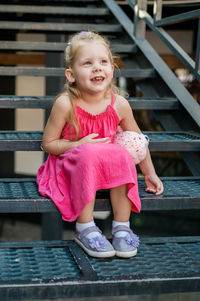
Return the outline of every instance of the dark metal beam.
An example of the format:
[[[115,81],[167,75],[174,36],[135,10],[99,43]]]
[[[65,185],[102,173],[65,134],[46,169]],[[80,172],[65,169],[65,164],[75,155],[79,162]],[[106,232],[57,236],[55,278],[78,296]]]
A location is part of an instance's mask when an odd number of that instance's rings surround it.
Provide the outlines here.
[[[153,194],[145,192],[145,184],[143,178],[138,178],[139,191],[142,204],[142,210],[146,211],[181,210],[200,209],[200,177],[169,177],[167,178],[162,178],[165,189],[163,195],[156,196]],[[47,212],[58,213],[58,210],[54,203],[48,198],[39,195],[38,189],[35,178],[2,179],[0,181],[0,213],[42,213]],[[97,193],[95,207],[95,211],[110,211],[111,209],[109,191],[107,190],[99,190]]]
[[[192,19],[200,17],[200,9],[198,9],[196,10],[190,11],[185,13],[179,14],[164,18],[162,20],[154,21],[154,25],[156,26],[160,26],[167,25],[172,23],[176,23],[191,19]]]
[[[54,96],[40,96],[42,97],[20,96],[0,95],[0,108],[2,109],[13,108],[51,108],[53,101]],[[178,99],[173,98],[163,97],[142,97],[144,98],[136,97],[131,97],[126,99],[128,100],[131,107],[135,110],[140,110],[144,109],[149,110],[165,110],[163,109],[172,110],[176,110],[179,108],[179,104],[177,100]]]
[[[149,147],[151,151],[200,151],[200,134],[196,133],[180,131],[168,132],[165,131],[161,132],[143,132],[148,135],[150,140]],[[0,151],[41,151],[41,148],[42,132],[38,131],[34,132],[35,131],[0,131]]]
[[[159,37],[172,51],[182,62],[199,81],[200,81],[200,72],[197,71],[199,70],[195,70],[195,62],[179,45],[164,29],[155,27],[153,23],[153,19],[149,17],[145,17],[144,19],[149,27],[156,33]]]
[[[143,39],[138,39],[133,36],[133,29],[134,25],[124,12],[120,8],[115,1],[111,0],[103,0],[104,2],[109,8],[123,27],[132,39],[151,63],[155,69],[171,90],[177,98],[182,104],[200,128],[200,107],[198,103],[194,99],[184,86],[180,82],[178,79],[161,58],[148,42],[147,40]]]

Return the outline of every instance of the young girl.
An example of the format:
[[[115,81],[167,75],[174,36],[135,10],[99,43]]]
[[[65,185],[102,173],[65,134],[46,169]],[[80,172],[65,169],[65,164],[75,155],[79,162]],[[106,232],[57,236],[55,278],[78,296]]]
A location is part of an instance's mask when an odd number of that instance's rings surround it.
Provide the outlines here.
[[[138,191],[136,167],[128,151],[120,146],[112,143],[119,124],[123,130],[140,132],[132,113],[132,110],[127,100],[116,93],[116,89],[113,83],[114,60],[107,40],[98,34],[91,32],[80,32],[72,37],[66,49],[66,69],[65,73],[67,80],[66,91],[58,96],[55,101],[44,132],[42,145],[44,150],[49,154],[48,158],[38,171],[37,181],[41,195],[51,198],[62,214],[63,220],[70,221],[76,220],[76,229],[75,240],[90,256],[99,257],[110,257],[114,255],[127,258],[136,255],[139,242],[137,236],[130,230],[129,221],[131,210],[139,213],[141,206]],[[110,189],[110,195],[114,218],[112,226],[112,245],[94,223],[93,214],[96,191],[100,189]],[[148,192],[152,192],[158,195],[163,192],[163,186],[155,171],[148,151],[146,158],[139,165],[144,177]]]

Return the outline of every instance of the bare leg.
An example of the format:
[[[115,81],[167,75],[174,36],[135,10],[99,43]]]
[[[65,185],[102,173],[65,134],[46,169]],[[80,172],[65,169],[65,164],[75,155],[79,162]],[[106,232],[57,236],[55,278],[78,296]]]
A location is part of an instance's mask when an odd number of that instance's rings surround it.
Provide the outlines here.
[[[131,211],[132,203],[127,196],[127,185],[123,185],[118,187],[110,189],[110,194],[112,206],[113,210],[114,218],[112,226],[112,244],[115,250],[115,255],[119,257],[126,258],[134,257],[137,253],[137,248],[139,244],[138,237],[134,234],[130,228],[129,220]]]
[[[95,199],[94,200],[88,203],[84,208],[80,215],[78,216],[77,221],[79,223],[87,223],[93,221],[94,217],[93,219],[93,213],[94,209]]]
[[[94,208],[95,200],[93,200],[85,206],[83,210],[79,216],[76,223],[76,233],[74,239],[79,246],[81,246],[86,253],[91,256],[99,258],[113,257],[115,255],[115,251],[110,242],[102,235],[100,230],[95,225],[95,223],[93,219],[93,212]]]
[[[115,221],[125,222],[129,221],[131,210],[132,204],[130,200],[128,199],[127,194],[127,185],[123,185],[118,187],[112,188],[110,190],[110,195],[113,212]]]

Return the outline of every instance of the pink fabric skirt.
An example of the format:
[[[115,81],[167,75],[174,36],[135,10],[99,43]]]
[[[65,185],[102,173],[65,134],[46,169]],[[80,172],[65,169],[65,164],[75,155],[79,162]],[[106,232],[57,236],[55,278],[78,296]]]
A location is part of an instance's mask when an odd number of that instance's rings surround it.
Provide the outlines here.
[[[72,149],[59,156],[49,155],[47,159],[42,166],[38,169],[37,182],[39,187],[39,191],[41,195],[51,198],[62,214],[63,220],[70,221],[75,221],[86,205],[94,199],[96,191],[100,189],[107,189],[120,186],[126,184],[128,185],[127,194],[132,203],[132,211],[139,212],[141,208],[141,204],[138,192],[137,175],[136,168],[133,160],[127,150],[120,146],[113,144],[97,143],[95,144],[83,144]]]

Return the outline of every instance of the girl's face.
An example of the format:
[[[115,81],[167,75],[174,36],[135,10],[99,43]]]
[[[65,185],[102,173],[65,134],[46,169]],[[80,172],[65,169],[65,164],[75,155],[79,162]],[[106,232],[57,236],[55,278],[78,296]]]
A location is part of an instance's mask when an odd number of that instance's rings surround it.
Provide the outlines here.
[[[111,63],[106,47],[100,42],[91,42],[81,46],[80,47],[77,52],[74,62],[75,62],[71,74],[67,74],[66,70],[66,75],[69,81],[75,82],[81,93],[93,94],[101,92],[105,92],[112,80],[113,76],[114,67]]]

